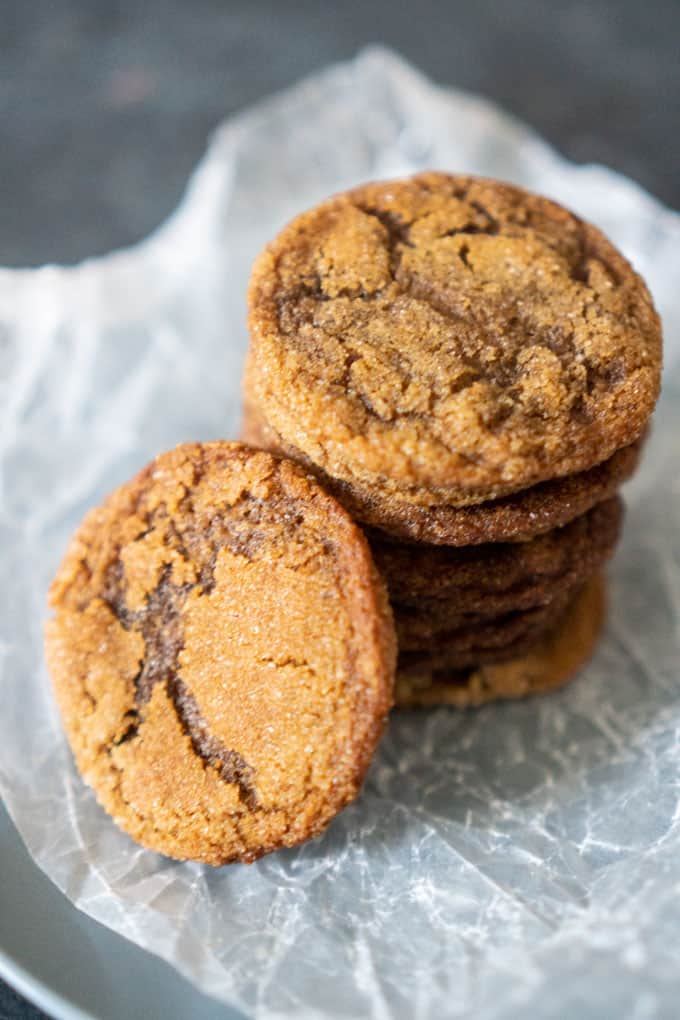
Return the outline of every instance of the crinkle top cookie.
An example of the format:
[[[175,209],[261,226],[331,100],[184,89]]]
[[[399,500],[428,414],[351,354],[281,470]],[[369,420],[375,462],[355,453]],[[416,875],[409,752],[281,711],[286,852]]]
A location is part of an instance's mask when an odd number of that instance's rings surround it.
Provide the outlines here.
[[[142,844],[171,856],[219,864],[234,860],[249,861],[281,846],[291,846],[318,833],[357,793],[381,733],[391,701],[395,659],[394,632],[385,591],[375,571],[363,536],[342,508],[296,465],[234,443],[187,444],[160,456],[88,515],[73,539],[50,590],[54,615],[47,628],[46,651],[59,707],[80,770],[114,820]]]
[[[370,184],[332,198],[293,220],[260,255],[252,272],[249,301],[257,402],[277,433],[336,479],[371,484],[421,503],[472,504],[592,467],[640,437],[660,390],[661,326],[644,282],[600,231],[548,199],[496,181],[428,172],[406,180]]]

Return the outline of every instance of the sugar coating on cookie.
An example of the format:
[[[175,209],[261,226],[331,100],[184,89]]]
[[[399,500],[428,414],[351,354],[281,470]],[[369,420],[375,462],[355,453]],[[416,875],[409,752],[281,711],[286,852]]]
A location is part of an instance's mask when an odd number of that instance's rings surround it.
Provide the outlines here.
[[[46,654],[61,715],[80,771],[119,826],[145,846],[173,857],[216,864],[249,860],[316,835],[357,795],[391,706],[395,652],[394,632],[385,590],[373,566],[365,539],[342,508],[296,465],[234,443],[187,444],[163,454],[87,516],[72,541],[49,593],[54,615],[46,630]]]
[[[334,479],[277,435],[255,404],[248,389],[248,372],[244,381],[245,388],[241,437],[244,442],[285,455],[307,467],[356,519],[390,537],[414,543],[460,547],[497,543],[524,541],[565,525],[614,495],[624,481],[632,476],[638,465],[646,434],[590,469],[560,478],[554,478],[497,499],[462,507],[442,505],[425,506],[413,504],[393,493],[386,494],[373,487]]]
[[[367,185],[335,197],[293,220],[263,252],[254,266],[249,293],[254,398],[277,434],[335,479],[396,495],[415,505],[468,505],[501,496],[543,481],[587,470],[640,437],[660,390],[661,328],[647,288],[626,260],[599,230],[547,199],[500,182],[428,172],[409,179]]]

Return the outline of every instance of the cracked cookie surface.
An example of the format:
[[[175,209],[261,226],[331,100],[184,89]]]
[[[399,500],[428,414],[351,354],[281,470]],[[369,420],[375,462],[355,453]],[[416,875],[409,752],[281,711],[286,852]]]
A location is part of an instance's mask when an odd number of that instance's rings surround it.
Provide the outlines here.
[[[254,400],[280,438],[333,478],[351,487],[370,488],[414,506],[465,506],[497,498],[544,481],[588,470],[641,436],[658,394],[661,359],[660,324],[645,284],[611,243],[596,229],[549,200],[494,181],[429,172],[406,180],[367,185],[333,198],[293,220],[255,261],[249,293]]]
[[[80,771],[114,821],[143,845],[176,858],[217,864],[249,860],[319,834],[339,810],[356,797],[391,705],[395,650],[393,627],[385,590],[373,566],[364,537],[342,508],[296,465],[234,443],[185,444],[159,457],[87,515],[72,541],[49,592],[55,615],[47,625],[46,654],[61,715]]]

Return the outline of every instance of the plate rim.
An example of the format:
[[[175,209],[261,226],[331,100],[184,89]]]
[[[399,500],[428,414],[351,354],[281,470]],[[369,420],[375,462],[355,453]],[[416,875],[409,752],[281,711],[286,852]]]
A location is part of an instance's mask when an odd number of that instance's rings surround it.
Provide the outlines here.
[[[100,1020],[94,1014],[87,1012],[51,988],[22,964],[17,961],[0,944],[0,977],[17,993],[55,1020]]]
[[[18,898],[10,892],[7,899],[9,927],[0,926],[0,980],[53,1020],[119,1020],[121,1016],[143,1015],[149,1008],[155,1020],[182,1020],[193,1013],[202,1020],[248,1020],[251,1014],[243,1008],[222,1000],[190,980],[166,959],[107,926],[76,906],[30,854],[4,800],[0,795],[0,853],[10,876],[19,875]],[[47,937],[40,941],[41,949],[37,954],[26,950],[20,934],[26,931],[25,918],[18,913],[23,895],[29,896],[28,919],[34,918],[37,912],[47,918]],[[65,982],[53,980],[53,967],[41,968],[54,941],[59,942],[58,957],[66,960],[69,977]],[[115,987],[106,985],[104,1002],[99,1006],[100,985],[97,976],[101,970],[107,977],[127,975],[130,992],[121,998]],[[95,980],[82,983],[78,976],[78,968],[85,965],[91,969],[93,963]],[[158,988],[165,989],[167,976],[171,980],[172,998],[166,1001],[166,993],[158,994]],[[13,939],[14,919],[18,922],[19,938]],[[57,913],[53,914],[52,893],[58,901]],[[92,958],[85,950],[87,942],[94,951]],[[0,911],[5,902],[0,895]],[[147,989],[139,995],[137,987]]]

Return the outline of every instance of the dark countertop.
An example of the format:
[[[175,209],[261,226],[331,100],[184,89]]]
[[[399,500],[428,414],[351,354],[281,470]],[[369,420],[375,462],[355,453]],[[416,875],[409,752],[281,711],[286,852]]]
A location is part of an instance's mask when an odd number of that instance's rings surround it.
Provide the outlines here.
[[[313,0],[144,0],[61,0],[57,2],[0,0],[0,170],[4,199],[0,208],[0,265],[33,265],[48,261],[74,261],[140,239],[165,218],[178,201],[188,175],[203,152],[208,134],[222,117],[324,65],[350,56],[367,43],[382,41],[400,51],[433,78],[489,96],[531,124],[574,160],[604,162],[630,175],[671,205],[680,206],[680,76],[676,45],[680,34],[679,0],[533,0],[454,2],[420,0],[416,5],[392,0],[346,0],[336,3]]]
[[[366,44],[380,41],[396,49],[436,80],[486,95],[528,122],[573,160],[603,162],[633,177],[671,206],[680,207],[680,64],[676,50],[680,33],[679,0],[532,0],[456,2],[440,0],[346,0],[336,3],[313,0],[154,0],[119,2],[115,0],[0,0],[0,180],[4,197],[0,207],[0,265],[37,265],[48,261],[71,262],[138,240],[160,223],[177,204],[188,175],[203,152],[209,132],[226,115],[332,61],[349,57]],[[42,1015],[0,982],[0,1020],[31,1020]]]

